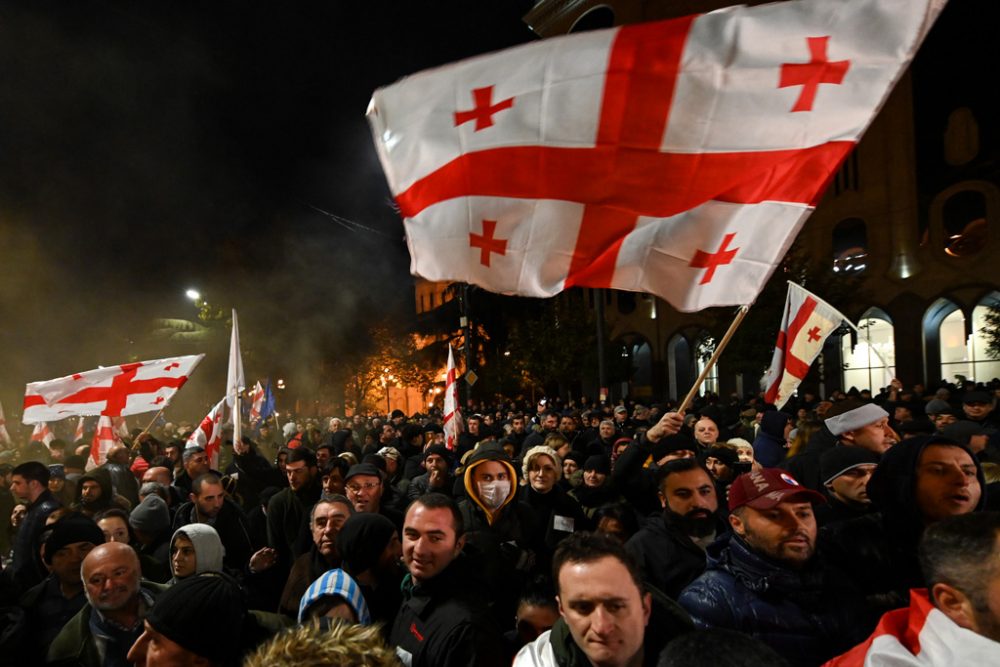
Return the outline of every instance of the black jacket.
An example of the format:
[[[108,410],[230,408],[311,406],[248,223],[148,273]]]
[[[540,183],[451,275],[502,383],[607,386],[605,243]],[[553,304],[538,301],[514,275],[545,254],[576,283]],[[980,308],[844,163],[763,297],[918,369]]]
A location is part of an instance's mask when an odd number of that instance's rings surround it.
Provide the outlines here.
[[[812,435],[802,452],[782,462],[780,467],[790,472],[795,479],[802,485],[822,493],[823,487],[820,471],[820,458],[824,452],[838,445],[839,439],[831,433],[825,425]]]
[[[22,593],[41,582],[45,576],[38,549],[38,539],[44,529],[46,518],[61,505],[47,488],[45,489],[34,502],[29,505],[20,525],[14,542],[13,559],[8,572],[3,573],[13,582],[18,593]]]
[[[645,581],[675,600],[684,588],[704,572],[707,564],[705,551],[675,526],[671,524],[661,515],[650,518],[639,532],[629,539],[625,546],[626,550],[634,556],[640,567]],[[721,523],[717,528],[717,534],[721,534],[723,530]]]
[[[465,667],[471,665],[488,667],[505,665],[500,629],[495,625],[487,611],[487,604],[475,586],[468,585],[474,577],[461,555],[439,574],[428,581],[414,585],[408,574],[403,583],[403,602],[392,628],[390,643],[411,656],[411,667]]]
[[[317,475],[312,484],[296,493],[289,487],[281,490],[270,499],[267,509],[267,525],[268,545],[278,551],[280,561],[285,569],[290,568],[294,559],[308,549],[308,544],[301,543],[301,539],[307,527],[309,512],[320,496],[322,489]]]
[[[873,619],[892,609],[907,606],[910,588],[920,588],[926,585],[918,561],[917,550],[924,528],[924,522],[916,505],[916,468],[924,448],[941,440],[956,447],[952,441],[939,437],[920,436],[905,440],[889,449],[884,455],[867,486],[869,497],[880,512],[825,526],[820,532],[818,545],[829,561],[838,563],[866,596]],[[981,511],[986,503],[985,480],[981,467],[975,456],[964,447],[975,463],[982,492],[976,511]]]

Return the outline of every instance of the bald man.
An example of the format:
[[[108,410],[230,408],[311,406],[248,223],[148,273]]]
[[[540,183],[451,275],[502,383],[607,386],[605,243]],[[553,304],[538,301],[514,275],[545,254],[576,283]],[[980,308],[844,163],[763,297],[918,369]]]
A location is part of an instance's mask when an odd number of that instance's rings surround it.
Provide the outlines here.
[[[85,667],[100,667],[106,664],[127,664],[126,657],[130,648],[142,633],[144,617],[152,606],[155,598],[165,587],[143,581],[138,556],[128,544],[111,542],[100,545],[91,550],[83,560],[81,571],[87,603],[64,627],[49,648],[47,663],[51,665],[79,665]]]

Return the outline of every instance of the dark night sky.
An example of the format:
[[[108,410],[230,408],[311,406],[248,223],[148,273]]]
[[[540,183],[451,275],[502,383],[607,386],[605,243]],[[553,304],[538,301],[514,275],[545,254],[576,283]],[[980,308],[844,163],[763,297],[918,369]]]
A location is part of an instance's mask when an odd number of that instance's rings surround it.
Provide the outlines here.
[[[0,2],[0,395],[11,417],[26,382],[152,354],[141,345],[150,317],[192,317],[195,309],[181,294],[189,285],[199,287],[210,301],[238,307],[245,342],[278,352],[280,360],[258,357],[254,376],[313,363],[324,339],[350,337],[360,322],[386,312],[403,317],[412,312],[412,289],[401,225],[392,208],[363,114],[372,91],[408,73],[532,39],[521,19],[527,3],[508,0],[365,2]],[[309,203],[375,230],[354,232],[309,209]]]
[[[10,418],[16,417],[24,383],[125,360],[206,351],[213,357],[193,379],[208,401],[222,384],[220,350],[166,349],[145,344],[152,317],[193,318],[194,307],[181,293],[196,286],[214,303],[239,308],[244,347],[259,352],[246,361],[250,379],[280,372],[293,377],[360,335],[359,326],[386,313],[402,323],[412,314],[412,286],[400,221],[392,209],[363,115],[372,91],[408,73],[533,39],[521,19],[531,0],[407,0],[162,3],[101,0],[0,2],[0,397]],[[996,0],[953,0],[918,56],[915,71],[917,171],[922,189],[932,192],[967,174],[936,171],[944,122],[956,103],[968,104],[984,122],[997,118]],[[359,223],[374,231],[350,230],[308,208],[310,204]],[[984,124],[985,159],[995,172],[995,121]]]

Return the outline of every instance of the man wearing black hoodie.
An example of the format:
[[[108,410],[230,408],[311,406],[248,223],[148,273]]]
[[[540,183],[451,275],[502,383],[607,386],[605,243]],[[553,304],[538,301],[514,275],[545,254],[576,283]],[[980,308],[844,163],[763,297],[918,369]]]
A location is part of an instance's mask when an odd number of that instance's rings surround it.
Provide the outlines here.
[[[925,527],[945,517],[983,510],[985,502],[985,479],[979,462],[967,448],[940,436],[923,436],[908,439],[894,446],[884,454],[867,487],[868,496],[879,512],[824,527],[819,536],[819,549],[827,558],[844,569],[863,592],[875,619],[886,611],[907,605],[909,589],[922,587],[924,583],[917,557],[917,548]]]
[[[314,454],[308,448],[299,447],[290,451],[286,463],[286,474],[289,486],[271,497],[267,507],[267,526],[268,546],[276,550],[281,566],[287,571],[294,559],[308,548],[308,543],[300,538],[309,534],[305,531],[309,512],[321,495],[322,487]]]

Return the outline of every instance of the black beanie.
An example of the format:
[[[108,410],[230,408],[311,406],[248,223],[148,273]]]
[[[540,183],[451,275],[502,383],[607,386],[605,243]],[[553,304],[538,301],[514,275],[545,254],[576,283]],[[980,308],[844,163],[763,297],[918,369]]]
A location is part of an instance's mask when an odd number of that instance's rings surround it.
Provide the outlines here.
[[[356,513],[347,519],[341,528],[336,539],[337,549],[341,557],[344,569],[352,576],[356,576],[368,570],[377,563],[379,558],[384,551],[396,529],[392,521],[384,516],[373,513]]]
[[[218,573],[204,573],[182,579],[160,594],[145,620],[155,630],[189,651],[204,658],[218,662],[226,662],[239,653],[242,637],[242,627],[247,608],[237,582],[227,575]],[[211,633],[205,626],[211,623]]]
[[[438,455],[450,463],[451,459],[451,452],[444,445],[437,444],[429,446],[424,449],[423,456],[424,459],[431,455]]]
[[[715,458],[728,467],[734,467],[739,461],[738,453],[734,448],[716,445],[711,447],[706,451],[705,456]]]
[[[58,550],[71,544],[82,542],[89,542],[96,546],[105,543],[104,534],[94,521],[81,514],[73,514],[64,517],[55,523],[44,547],[44,563],[51,565],[53,556]]]
[[[587,458],[583,467],[585,471],[589,471],[593,470],[606,475],[611,473],[610,462],[607,456],[601,455],[594,455]]]

